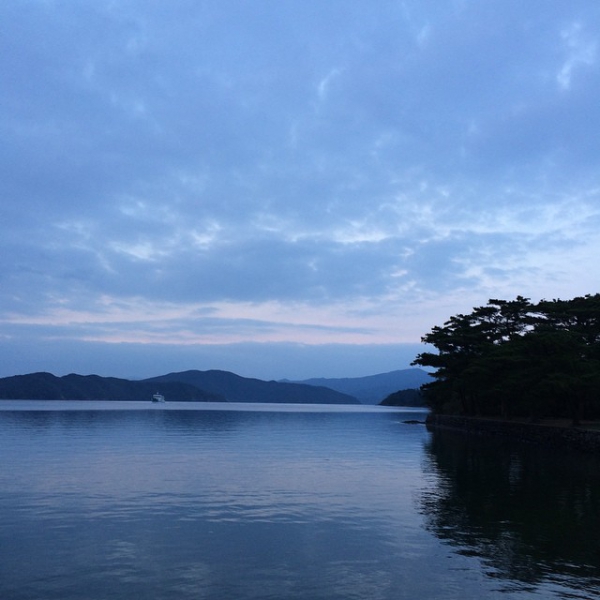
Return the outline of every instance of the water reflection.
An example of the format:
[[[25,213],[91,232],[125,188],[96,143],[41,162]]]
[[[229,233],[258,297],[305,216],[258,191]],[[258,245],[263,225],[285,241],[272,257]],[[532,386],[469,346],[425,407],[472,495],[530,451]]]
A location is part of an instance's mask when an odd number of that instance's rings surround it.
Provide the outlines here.
[[[56,600],[154,598],[163,600],[295,598],[299,600],[385,600],[422,597],[423,585],[433,586],[434,577],[421,577],[428,540],[414,514],[413,496],[421,481],[419,463],[425,429],[403,424],[402,417],[392,414],[250,412],[246,411],[100,411],[4,412],[0,419],[0,449],[4,460],[0,470],[0,547],[11,547],[0,563],[0,597],[15,600]]]
[[[503,581],[503,589],[511,589],[516,585],[523,589],[535,589],[541,584],[557,587],[559,595],[572,598],[600,597],[600,457],[576,454],[545,448],[519,445],[507,440],[472,437],[449,431],[436,431],[426,446],[427,462],[430,484],[420,498],[422,512],[426,517],[426,527],[441,539],[455,547],[459,554],[480,558],[488,575]],[[568,591],[560,592],[561,584],[568,584]]]

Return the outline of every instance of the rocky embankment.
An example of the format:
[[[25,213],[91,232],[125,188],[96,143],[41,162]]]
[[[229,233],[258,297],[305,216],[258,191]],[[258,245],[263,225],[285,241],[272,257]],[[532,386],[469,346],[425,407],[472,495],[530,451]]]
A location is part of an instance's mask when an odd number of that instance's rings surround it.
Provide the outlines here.
[[[456,430],[477,435],[491,435],[509,437],[528,443],[543,444],[558,447],[567,447],[578,450],[588,452],[600,453],[600,430],[594,430],[581,427],[511,421],[482,418],[447,415],[437,415],[429,414],[426,423],[429,430],[439,428]]]

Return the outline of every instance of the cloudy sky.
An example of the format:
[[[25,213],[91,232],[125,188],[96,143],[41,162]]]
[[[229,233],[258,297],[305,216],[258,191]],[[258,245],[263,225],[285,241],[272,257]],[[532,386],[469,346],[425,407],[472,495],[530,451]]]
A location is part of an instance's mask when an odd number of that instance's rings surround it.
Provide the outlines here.
[[[262,379],[361,376],[407,367],[430,328],[491,298],[567,298],[600,291],[600,3],[593,0],[201,0],[15,0],[0,5],[0,377],[46,369],[58,375],[74,372],[131,377],[158,375],[172,370],[221,368]]]

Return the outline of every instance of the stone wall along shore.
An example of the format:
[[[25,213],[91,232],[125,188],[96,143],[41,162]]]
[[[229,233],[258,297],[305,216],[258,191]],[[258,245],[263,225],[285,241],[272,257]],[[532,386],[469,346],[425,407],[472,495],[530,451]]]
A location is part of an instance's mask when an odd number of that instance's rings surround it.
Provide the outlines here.
[[[428,429],[442,428],[455,430],[477,435],[491,435],[509,437],[528,443],[542,444],[557,447],[566,447],[587,452],[600,453],[600,432],[571,426],[558,426],[491,419],[448,415],[438,415],[430,414],[427,418],[426,422]]]

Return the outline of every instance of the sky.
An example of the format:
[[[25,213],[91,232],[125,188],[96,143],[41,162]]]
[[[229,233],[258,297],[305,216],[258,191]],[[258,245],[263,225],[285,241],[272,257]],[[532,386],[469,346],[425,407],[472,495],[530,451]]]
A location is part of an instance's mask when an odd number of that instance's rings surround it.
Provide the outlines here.
[[[143,377],[190,369],[222,369],[261,379],[364,376],[409,367],[430,328],[495,298],[565,299],[600,291],[600,3],[593,0],[377,0],[57,0],[14,0],[0,3],[0,377],[39,371]]]

